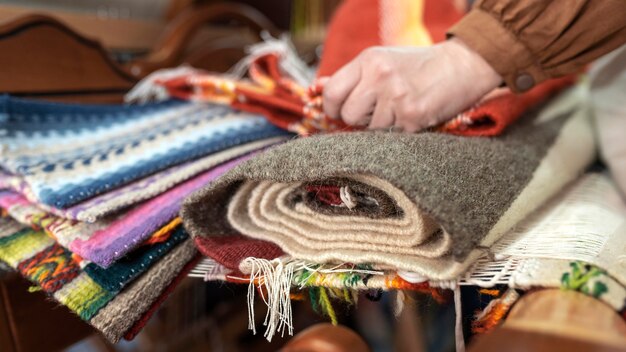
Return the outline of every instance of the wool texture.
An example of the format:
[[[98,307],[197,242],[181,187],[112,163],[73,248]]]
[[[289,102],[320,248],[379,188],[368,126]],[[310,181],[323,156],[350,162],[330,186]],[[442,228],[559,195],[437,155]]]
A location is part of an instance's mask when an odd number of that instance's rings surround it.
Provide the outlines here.
[[[626,263],[623,258],[626,241],[623,234],[626,229],[626,207],[615,183],[606,174],[590,172],[569,185],[536,211],[518,224],[490,247],[490,254],[482,256],[459,280],[460,284],[484,287],[494,287],[498,285],[505,285],[513,289],[556,288],[579,291],[605,302],[619,312],[626,307]],[[432,280],[430,284],[436,287],[441,284]],[[406,278],[407,273],[401,272],[401,276]]]
[[[93,223],[85,223],[58,217],[43,210],[36,205],[29,202],[19,194],[4,191],[0,191],[0,207],[4,208],[15,219],[27,225],[36,226],[43,229],[53,237],[62,245],[81,257],[105,268],[109,266],[149,238],[168,226],[177,216],[183,199],[193,192],[215,179],[234,166],[251,156],[244,156],[219,165],[172,188],[145,202],[126,211]]]
[[[103,269],[93,264],[88,264],[83,268],[72,257],[72,253],[63,248],[43,232],[28,228],[23,228],[13,233],[3,232],[0,240],[0,259],[16,270],[23,276],[35,284],[61,304],[65,305],[84,320],[89,320],[129,284],[162,258],[173,248],[189,237],[181,226],[169,236],[166,241],[142,248],[132,253],[107,269]],[[0,219],[3,224],[15,222],[7,217]],[[3,230],[11,231],[10,226],[3,226]]]
[[[69,249],[72,242],[79,238],[88,240],[91,233],[88,231],[79,231],[86,229],[94,229],[93,231],[106,227],[107,223],[89,224],[85,225],[72,220],[62,219],[52,215],[26,200],[22,195],[8,191],[0,191],[0,209],[6,212],[8,216],[24,225],[43,230],[60,245]],[[143,245],[162,242],[168,238],[171,231],[180,225],[180,218],[175,218],[152,234],[148,239],[137,245]],[[90,262],[75,253],[71,253],[75,260],[83,264]]]
[[[124,335],[124,340],[133,340],[137,334],[141,332],[143,328],[154,314],[158,311],[169,296],[187,276],[191,270],[195,267],[200,260],[200,256],[197,256],[188,262],[175,279],[169,283],[169,285],[164,289],[156,300],[152,303],[150,307],[134,324]]]
[[[194,259],[197,254],[192,242],[188,240],[176,247],[167,255],[151,267],[145,274],[141,276],[121,292],[94,316],[88,322],[99,331],[112,343],[117,343],[150,308],[154,302],[156,302],[172,281],[176,279],[187,264]]]
[[[466,285],[479,285],[485,287],[492,287],[496,284],[504,284],[512,289],[525,290],[530,290],[538,288],[558,288],[565,290],[580,292],[604,302],[618,312],[626,312],[626,285],[619,280],[624,278],[614,276],[607,270],[595,265],[581,261],[558,258],[550,258],[533,255],[526,258],[516,258],[514,266],[509,262],[509,268],[500,274],[495,268],[503,267],[495,261],[486,260],[468,271],[462,279]],[[491,275],[503,278],[494,283],[485,278]],[[485,275],[484,268],[491,266],[491,274]],[[439,287],[440,283],[434,281],[429,283],[434,287]],[[484,280],[478,278],[482,274]]]
[[[281,278],[291,277],[291,299],[302,299],[300,290],[307,288],[314,308],[324,311],[318,297],[324,293],[329,297],[351,303],[355,292],[366,290],[412,290],[428,293],[436,298],[443,298],[438,288],[449,288],[460,284],[482,288],[478,291],[493,298],[485,308],[477,313],[472,324],[472,332],[486,332],[498,326],[519,296],[518,292],[540,288],[555,288],[577,291],[602,301],[622,315],[626,310],[626,280],[623,257],[626,240],[623,235],[626,225],[626,207],[615,184],[606,173],[589,172],[569,185],[518,224],[490,247],[490,254],[484,254],[462,277],[447,281],[430,280],[422,274],[380,268],[365,264],[323,264],[296,260],[279,252],[263,261],[262,257],[267,251],[262,247],[265,243],[241,236],[226,237],[237,244],[239,258],[230,257],[228,261],[220,262],[219,252],[229,250],[220,246],[220,242],[229,243],[218,237],[196,237],[195,242],[202,253],[217,260],[205,260],[195,271],[193,276],[236,283],[249,283],[252,277],[256,286],[280,273]],[[304,189],[317,195],[321,192],[336,192],[338,187],[332,188],[325,183]],[[337,198],[325,195],[321,199],[328,204],[338,206]],[[290,268],[292,275],[285,275],[285,268]],[[340,178],[329,181],[346,181]]]
[[[119,219],[109,224],[106,228],[96,231],[86,240],[78,238],[70,244],[70,250],[104,267],[108,266],[151,235],[155,231],[174,219],[178,214],[182,201],[194,191],[211,182],[236,165],[252,156],[245,156],[220,165],[181,184],[167,191],[126,213]]]
[[[65,208],[170,167],[239,145],[258,140],[285,135],[285,132],[273,126],[259,116],[235,111],[225,106],[187,103],[178,100],[140,106],[114,106],[80,105],[49,103],[2,96],[0,100],[0,132],[3,136],[0,142],[0,164],[8,173],[20,177],[29,190],[25,194],[30,200],[57,208]]]
[[[381,268],[392,268],[413,271],[434,279],[454,279],[481,255],[480,246],[489,246],[513,226],[581,173],[595,155],[594,142],[586,111],[582,106],[579,90],[573,90],[540,112],[533,111],[497,138],[468,138],[439,133],[402,134],[385,132],[361,132],[316,136],[289,142],[238,166],[211,185],[188,198],[181,212],[185,226],[194,237],[206,236],[215,237],[239,234],[275,243],[294,258],[316,262],[361,263]],[[404,216],[378,219],[346,213],[331,215],[319,212],[302,202],[295,202],[289,195],[308,185],[324,184],[339,178],[366,184],[383,192],[397,204]]]
[[[439,301],[444,301],[444,295],[439,287],[431,288],[428,282],[413,283],[404,279],[391,270],[379,270],[367,265],[355,265],[351,264],[337,265],[325,265],[293,261],[294,269],[292,275],[291,288],[293,292],[311,288],[322,288],[329,289],[333,297],[350,294],[349,302],[356,292],[375,290],[385,291],[396,290],[406,290],[427,293]],[[260,258],[249,258],[243,261],[239,269],[231,270],[214,261],[216,267],[204,277],[205,281],[225,281],[240,284],[248,284],[252,281],[256,284],[263,283],[265,273],[255,273],[251,268]],[[283,262],[288,263],[291,259],[285,258]],[[338,296],[337,292],[342,292]]]
[[[239,270],[241,264],[246,258],[250,257],[271,260],[283,256],[284,254],[280,247],[270,242],[256,239],[236,234],[228,236],[221,236],[217,237],[209,236],[198,236],[194,238],[194,242],[197,248],[203,255],[212,259],[230,270]]]
[[[239,79],[227,76],[208,73],[198,70],[190,72],[185,72],[178,76],[170,74],[178,69],[165,70],[161,73],[167,79],[156,79],[153,83],[158,87],[166,90],[167,96],[185,100],[209,102],[228,105],[236,109],[265,116],[270,122],[280,128],[302,135],[307,135],[323,131],[342,130],[351,130],[339,119],[334,119],[324,114],[321,104],[322,100],[322,84],[314,83],[308,88],[299,84],[288,74],[280,70],[281,60],[287,60],[281,54],[273,52],[259,56],[251,62],[248,72],[249,80]]]

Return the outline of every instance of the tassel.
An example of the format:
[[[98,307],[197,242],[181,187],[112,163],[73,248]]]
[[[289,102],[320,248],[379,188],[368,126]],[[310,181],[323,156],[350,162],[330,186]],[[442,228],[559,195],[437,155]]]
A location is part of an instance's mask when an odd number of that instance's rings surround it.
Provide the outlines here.
[[[255,290],[258,288],[261,292],[265,291],[266,293],[260,295],[267,307],[267,311],[263,325],[267,327],[264,336],[269,342],[278,331],[283,337],[286,330],[289,335],[293,335],[292,311],[290,295],[290,291],[294,273],[294,263],[285,262],[279,258],[270,261],[268,260],[249,257],[245,259],[242,265],[250,268],[250,281],[248,289],[248,314],[249,322],[248,327],[256,335],[256,330],[254,314],[254,304]]]
[[[163,69],[155,71],[144,78],[129,91],[124,97],[124,101],[127,103],[136,103],[143,104],[152,101],[163,101],[169,99],[170,97],[166,88],[158,83],[161,82],[178,77],[201,73],[201,71],[188,66],[181,66],[175,68]]]
[[[463,332],[462,317],[461,294],[461,290],[458,284],[454,288],[454,295],[455,313],[456,317],[455,322],[455,332],[456,352],[465,352],[465,342]]]
[[[394,315],[396,318],[400,316],[404,309],[406,296],[403,290],[397,290],[396,293],[396,300],[394,310]]]
[[[331,320],[331,322],[335,327],[338,323],[338,321],[336,315],[329,298],[325,288],[323,287],[319,287],[320,293],[320,306],[322,309],[323,313],[329,316]]]
[[[263,42],[246,47],[247,56],[240,61],[228,71],[227,76],[234,78],[243,78],[247,72],[252,62],[263,56],[270,54],[276,54],[279,58],[279,68],[284,75],[290,78],[303,87],[311,86],[315,78],[314,70],[310,69],[300,58],[288,35],[283,35],[279,38],[273,38],[268,32],[262,32],[261,35]]]
[[[506,316],[513,304],[518,300],[520,296],[515,289],[508,289],[500,298],[494,299],[480,312],[476,314],[474,322],[472,324],[472,332],[477,333],[484,333],[492,330],[499,325]]]

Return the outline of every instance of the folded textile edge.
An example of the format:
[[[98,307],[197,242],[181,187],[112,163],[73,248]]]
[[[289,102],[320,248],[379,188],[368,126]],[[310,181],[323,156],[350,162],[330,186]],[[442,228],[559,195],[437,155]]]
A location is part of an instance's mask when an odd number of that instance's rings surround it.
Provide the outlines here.
[[[405,134],[359,132],[312,137],[293,141],[262,154],[232,170],[216,182],[187,199],[181,212],[185,226],[193,236],[227,236],[239,233],[276,243],[293,258],[317,262],[364,263],[417,272],[431,279],[447,280],[456,278],[483,253],[481,246],[489,246],[504,233],[582,172],[595,156],[594,142],[586,110],[581,102],[580,89],[573,89],[538,113],[531,113],[498,138],[464,138],[435,133]],[[339,216],[317,212],[287,188],[328,183],[337,178],[352,179],[363,175],[386,182],[417,206],[418,212],[399,206],[405,216],[395,220],[386,218],[378,222],[363,216],[351,216],[346,208]],[[442,230],[424,234],[421,244],[432,245],[432,235],[446,233],[452,242],[448,254],[436,254],[428,258],[405,254],[402,247],[382,248],[373,241],[360,249],[361,242],[351,245],[326,240],[327,231],[335,231],[340,236],[346,229],[341,222],[341,215],[357,222],[351,230],[380,225],[385,221],[407,221],[430,216]],[[248,182],[269,181],[275,192],[256,191]],[[388,196],[398,206],[404,200]],[[302,214],[309,215],[305,228]],[[230,221],[208,221],[208,219],[226,219]],[[346,236],[345,241],[349,242],[354,238]],[[237,203],[238,197],[247,202]],[[257,197],[250,203],[250,196]]]

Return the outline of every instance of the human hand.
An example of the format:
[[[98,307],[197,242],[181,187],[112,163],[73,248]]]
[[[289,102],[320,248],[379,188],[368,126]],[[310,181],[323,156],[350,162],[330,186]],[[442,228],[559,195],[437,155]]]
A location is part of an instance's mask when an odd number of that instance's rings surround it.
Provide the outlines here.
[[[428,47],[375,47],[367,49],[331,77],[325,84],[323,96],[324,112],[335,119],[340,117],[349,125],[366,125],[372,129],[380,129],[395,126],[407,132],[415,132],[438,124],[452,118],[475,103],[487,93],[501,84],[502,79],[485,60],[457,39],[454,38],[443,43]]]

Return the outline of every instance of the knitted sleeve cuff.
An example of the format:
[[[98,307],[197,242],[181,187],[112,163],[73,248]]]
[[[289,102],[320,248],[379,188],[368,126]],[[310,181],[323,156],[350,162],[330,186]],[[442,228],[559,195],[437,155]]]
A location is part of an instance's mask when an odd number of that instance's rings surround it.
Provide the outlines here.
[[[523,92],[529,90],[537,84],[549,78],[531,52],[522,42],[497,19],[479,8],[474,8],[463,19],[448,31],[448,35],[457,37],[473,50],[483,57],[502,77],[507,86],[515,92]]]

